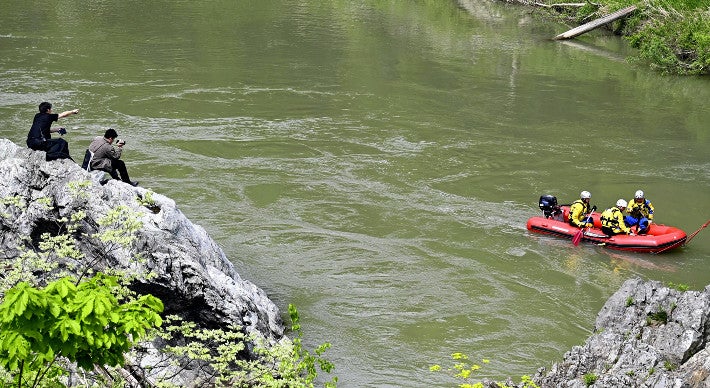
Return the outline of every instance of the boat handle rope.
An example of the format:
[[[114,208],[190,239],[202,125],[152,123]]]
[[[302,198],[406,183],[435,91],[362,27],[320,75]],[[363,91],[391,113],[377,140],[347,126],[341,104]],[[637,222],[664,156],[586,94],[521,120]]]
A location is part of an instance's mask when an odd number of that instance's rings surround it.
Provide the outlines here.
[[[688,237],[683,245],[687,245],[700,231],[710,225],[710,220],[709,220],[699,228]],[[672,246],[663,249],[655,253],[659,254],[663,252],[673,246],[671,245]]]
[[[685,245],[687,245],[699,232],[710,224],[710,220],[709,220],[699,228],[689,236],[686,240]]]

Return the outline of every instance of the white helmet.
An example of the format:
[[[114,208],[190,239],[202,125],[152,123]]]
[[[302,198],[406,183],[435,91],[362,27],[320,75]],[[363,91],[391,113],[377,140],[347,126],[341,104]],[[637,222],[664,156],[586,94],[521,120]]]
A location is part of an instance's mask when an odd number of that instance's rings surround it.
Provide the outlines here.
[[[644,192],[641,190],[639,190],[635,192],[635,194],[634,198],[637,199],[643,199],[644,197]]]
[[[580,198],[583,199],[590,199],[591,197],[591,193],[587,191],[582,191],[580,194]]]
[[[624,199],[620,199],[616,202],[616,206],[620,208],[625,208],[627,207],[627,203]]]

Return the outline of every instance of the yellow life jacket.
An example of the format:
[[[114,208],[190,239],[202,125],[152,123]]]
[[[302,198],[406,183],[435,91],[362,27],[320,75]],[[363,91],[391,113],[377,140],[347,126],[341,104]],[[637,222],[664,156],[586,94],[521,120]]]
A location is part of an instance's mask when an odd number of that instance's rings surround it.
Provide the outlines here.
[[[615,233],[628,233],[629,228],[625,226],[623,215],[620,209],[616,207],[611,208],[607,209],[601,214],[600,219],[602,228],[607,228],[611,230]]]
[[[654,208],[650,201],[644,198],[644,201],[640,203],[635,202],[635,200],[631,200],[627,203],[629,204],[625,212],[638,219],[643,218],[647,218],[653,220]]]
[[[572,225],[581,227],[584,226],[584,219],[586,214],[590,212],[589,204],[580,199],[578,199],[571,204],[569,213],[568,218],[568,222]]]

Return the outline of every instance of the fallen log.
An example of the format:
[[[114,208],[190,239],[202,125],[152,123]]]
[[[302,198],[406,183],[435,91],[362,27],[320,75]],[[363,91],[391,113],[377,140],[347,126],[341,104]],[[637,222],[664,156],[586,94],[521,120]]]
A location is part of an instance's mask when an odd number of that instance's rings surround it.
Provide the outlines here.
[[[586,3],[559,3],[551,4],[539,3],[537,2],[533,5],[545,8],[560,8],[571,7],[580,8],[588,4]]]
[[[625,16],[633,12],[637,9],[637,5],[631,5],[633,6],[626,7],[606,16],[599,18],[567,31],[558,35],[553,39],[558,40],[573,38],[580,35]]]

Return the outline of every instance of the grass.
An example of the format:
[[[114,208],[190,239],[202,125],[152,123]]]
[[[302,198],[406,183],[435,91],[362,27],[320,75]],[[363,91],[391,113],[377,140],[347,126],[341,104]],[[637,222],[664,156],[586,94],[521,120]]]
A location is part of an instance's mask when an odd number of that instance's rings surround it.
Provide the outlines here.
[[[668,314],[665,310],[661,309],[654,313],[650,313],[647,318],[650,319],[652,323],[667,324],[668,320]]]
[[[641,1],[623,0],[599,0],[594,2],[586,2],[584,6],[575,8],[563,7],[555,7],[549,8],[560,12],[565,17],[579,24],[585,23],[631,5],[637,5],[637,11],[627,18],[615,21],[609,25],[614,32],[625,37],[633,47],[638,48],[638,54],[631,61],[645,64],[665,74],[692,75],[710,75],[710,0],[645,0]],[[568,2],[565,0],[548,0],[548,4]]]

